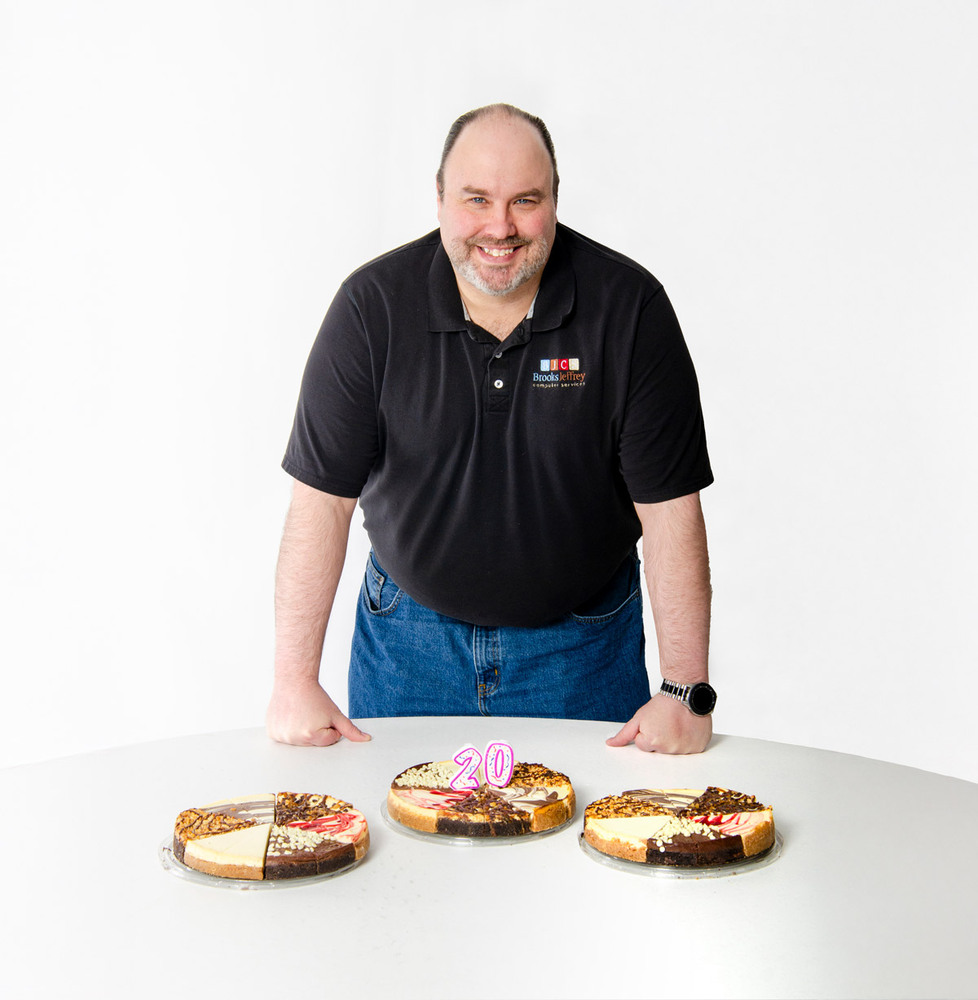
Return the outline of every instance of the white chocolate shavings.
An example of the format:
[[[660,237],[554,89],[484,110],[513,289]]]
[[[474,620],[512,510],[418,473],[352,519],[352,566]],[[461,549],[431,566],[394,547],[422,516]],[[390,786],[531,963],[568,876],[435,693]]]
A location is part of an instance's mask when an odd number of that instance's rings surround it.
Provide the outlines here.
[[[312,851],[325,840],[329,839],[327,835],[320,831],[291,826],[274,826],[267,851],[268,856],[276,857],[298,851]]]
[[[722,835],[714,828],[687,818],[671,817],[659,829],[653,839],[660,851],[664,851],[664,844],[672,842],[674,837],[680,835],[699,834],[711,840],[719,839]]]
[[[450,786],[450,782],[459,770],[459,766],[453,761],[444,761],[425,764],[410,768],[398,776],[393,783],[398,787],[410,787],[445,788]]]

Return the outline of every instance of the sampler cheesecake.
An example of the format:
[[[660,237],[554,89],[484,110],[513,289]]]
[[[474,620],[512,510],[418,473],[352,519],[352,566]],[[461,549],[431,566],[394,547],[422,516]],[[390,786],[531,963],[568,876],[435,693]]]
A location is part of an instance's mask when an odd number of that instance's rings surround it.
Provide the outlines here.
[[[328,795],[284,792],[227,799],[181,812],[175,823],[172,850],[176,859],[188,867],[218,877],[257,881],[296,878],[329,873],[344,868],[363,857],[369,845],[369,833],[365,816],[348,803]]]
[[[422,832],[462,837],[502,837],[541,833],[563,824],[573,816],[575,805],[574,791],[568,777],[541,764],[516,762],[509,783],[499,788],[483,781],[473,790],[457,790],[450,785],[459,768],[453,760],[418,764],[403,771],[395,777],[388,792],[387,809],[390,817],[405,826]]]
[[[653,865],[694,868],[720,866],[755,857],[768,850],[776,842],[772,809],[746,794],[712,786],[704,790],[688,789],[641,789],[608,796],[591,803],[585,810],[583,836],[587,844],[604,854],[630,861]]]

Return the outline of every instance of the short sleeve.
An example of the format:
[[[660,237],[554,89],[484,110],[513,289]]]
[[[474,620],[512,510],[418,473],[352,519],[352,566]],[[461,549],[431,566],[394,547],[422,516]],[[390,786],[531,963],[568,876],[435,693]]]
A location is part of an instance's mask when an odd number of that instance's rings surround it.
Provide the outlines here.
[[[328,311],[310,353],[304,372],[292,430],[282,465],[283,469],[296,479],[316,489],[343,497],[359,497],[378,453],[377,387],[375,380],[373,358],[360,311],[345,286],[339,290]]]
[[[633,503],[657,503],[695,492],[713,483],[696,374],[676,315],[665,291],[660,286],[646,302],[641,312],[632,355],[627,399],[620,438],[619,455],[621,472]]]

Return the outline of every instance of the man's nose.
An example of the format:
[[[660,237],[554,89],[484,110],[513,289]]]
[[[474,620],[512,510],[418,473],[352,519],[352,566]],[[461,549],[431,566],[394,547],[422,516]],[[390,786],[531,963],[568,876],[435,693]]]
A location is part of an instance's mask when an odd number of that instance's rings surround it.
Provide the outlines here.
[[[486,234],[498,239],[504,239],[515,235],[516,229],[510,204],[498,203],[493,205],[486,226]]]

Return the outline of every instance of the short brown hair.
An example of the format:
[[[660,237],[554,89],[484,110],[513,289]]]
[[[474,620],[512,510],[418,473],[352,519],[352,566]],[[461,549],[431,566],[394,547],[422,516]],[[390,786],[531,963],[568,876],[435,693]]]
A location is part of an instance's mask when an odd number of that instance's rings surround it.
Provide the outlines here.
[[[504,103],[497,103],[469,111],[457,118],[450,128],[444,144],[436,179],[439,198],[443,198],[444,188],[444,169],[447,158],[464,128],[470,123],[488,115],[502,113],[524,120],[536,129],[548,152],[553,170],[553,181],[552,194],[556,204],[559,180],[554,146],[550,133],[542,119],[512,105]]]

